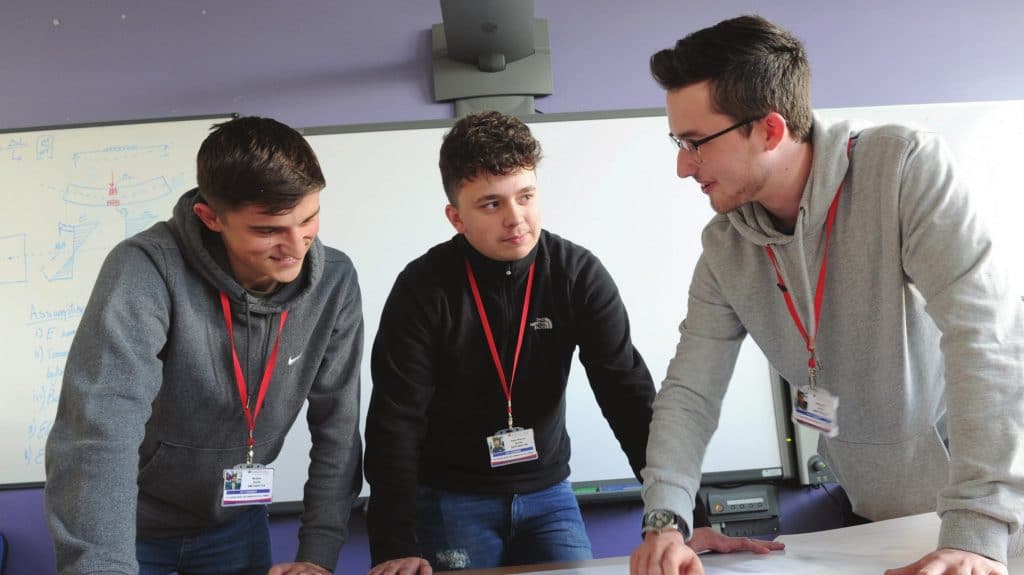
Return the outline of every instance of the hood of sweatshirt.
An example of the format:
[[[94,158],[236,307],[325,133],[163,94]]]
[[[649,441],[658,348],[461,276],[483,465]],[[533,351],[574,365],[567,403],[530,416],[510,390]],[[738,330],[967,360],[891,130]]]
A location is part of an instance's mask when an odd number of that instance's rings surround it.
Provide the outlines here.
[[[809,231],[820,230],[824,225],[830,205],[846,174],[850,161],[846,152],[846,142],[869,124],[852,121],[843,121],[828,123],[815,114],[813,120],[811,141],[813,148],[813,158],[811,172],[805,185],[793,234],[788,234],[776,229],[768,212],[758,202],[750,202],[728,213],[727,217],[734,228],[746,239],[759,246],[772,245],[785,245],[801,238]],[[837,152],[826,155],[831,149]]]
[[[193,206],[202,200],[197,189],[193,189],[183,195],[176,204],[168,224],[179,243],[183,246],[182,252],[185,261],[216,289],[226,294],[234,304],[246,306],[248,311],[255,314],[278,314],[309,294],[322,277],[324,269],[324,247],[317,236],[313,242],[304,259],[302,271],[296,280],[284,285],[269,297],[259,297],[248,292],[232,275],[225,247],[219,235],[209,230],[193,211]]]
[[[793,232],[790,234],[777,230],[768,212],[760,203],[750,202],[728,213],[727,217],[734,229],[745,239],[759,246],[776,246],[775,253],[782,276],[787,277],[786,284],[794,294],[801,318],[811,337],[815,337],[813,302],[815,298],[808,263],[818,251],[816,243],[824,241],[825,234],[819,232],[824,229],[831,204],[846,177],[850,165],[853,139],[868,124],[845,120],[828,124],[815,113],[812,129],[813,156],[811,170],[803,191]]]

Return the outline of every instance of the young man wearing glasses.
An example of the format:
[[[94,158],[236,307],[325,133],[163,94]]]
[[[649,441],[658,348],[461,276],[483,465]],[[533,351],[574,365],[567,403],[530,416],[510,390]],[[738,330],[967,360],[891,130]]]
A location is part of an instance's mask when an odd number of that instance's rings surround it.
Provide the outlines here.
[[[396,280],[384,309],[372,351],[373,390],[366,426],[366,475],[371,487],[367,520],[374,575],[426,575],[434,568],[446,570],[586,559],[592,554],[574,494],[568,484],[570,443],[565,426],[565,393],[571,360],[576,347],[596,398],[638,477],[643,464],[654,389],[649,371],[631,341],[627,313],[610,275],[591,252],[541,228],[539,185],[535,169],[540,160],[540,146],[524,123],[498,112],[485,112],[460,119],[445,137],[439,154],[442,179],[449,202],[444,213],[458,234],[409,264]],[[705,528],[698,531],[690,544],[700,549],[769,551],[781,546],[726,537]]]
[[[694,178],[718,215],[703,229],[703,252],[693,278],[680,344],[654,407],[643,487],[647,535],[630,562],[632,575],[703,573],[698,557],[683,544],[700,476],[701,457],[714,428],[739,346],[748,332],[778,370],[805,398],[793,408],[793,419],[821,431],[819,447],[849,495],[853,512],[872,521],[938,510],[943,522],[936,551],[890,574],[1003,573],[1012,535],[1019,537],[1024,508],[1024,330],[1021,303],[993,249],[992,239],[942,143],[933,135],[897,126],[859,127],[847,122],[828,124],[813,115],[810,104],[810,69],[802,44],[790,34],[760,17],[739,17],[693,33],[651,58],[652,74],[665,90],[671,137],[678,147],[677,175]]]

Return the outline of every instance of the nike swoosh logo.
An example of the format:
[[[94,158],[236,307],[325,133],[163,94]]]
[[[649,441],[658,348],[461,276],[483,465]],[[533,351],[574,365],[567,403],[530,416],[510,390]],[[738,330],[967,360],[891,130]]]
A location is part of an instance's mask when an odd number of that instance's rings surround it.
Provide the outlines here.
[[[302,356],[301,352],[300,354],[294,357],[289,357],[288,360],[288,365],[290,366],[300,359]]]

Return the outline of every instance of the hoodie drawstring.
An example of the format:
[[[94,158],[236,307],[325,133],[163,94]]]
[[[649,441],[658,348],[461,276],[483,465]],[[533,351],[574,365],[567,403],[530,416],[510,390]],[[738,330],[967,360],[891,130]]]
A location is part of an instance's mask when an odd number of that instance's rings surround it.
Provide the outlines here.
[[[228,333],[232,356],[234,372],[240,401],[248,429],[248,445],[247,466],[253,466],[254,436],[255,422],[263,403],[276,362],[282,333],[288,316],[288,311],[284,310],[280,315],[278,333],[266,365],[257,393],[255,404],[250,407],[250,395],[234,344],[234,334],[230,303],[227,295],[221,292],[220,297],[222,309]],[[247,319],[249,316],[249,306],[246,302]],[[250,328],[247,321],[247,334]]]

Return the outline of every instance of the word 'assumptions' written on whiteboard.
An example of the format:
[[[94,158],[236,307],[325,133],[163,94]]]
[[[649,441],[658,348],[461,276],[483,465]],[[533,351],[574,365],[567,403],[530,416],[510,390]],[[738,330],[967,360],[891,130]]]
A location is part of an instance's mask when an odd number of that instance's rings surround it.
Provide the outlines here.
[[[0,190],[5,208],[0,211],[0,315],[4,336],[0,351],[0,365],[4,365],[0,411],[0,484],[42,482],[45,441],[56,412],[65,360],[102,261],[116,243],[168,217],[178,196],[195,185],[195,154],[213,123],[228,119],[221,117],[0,133]]]

